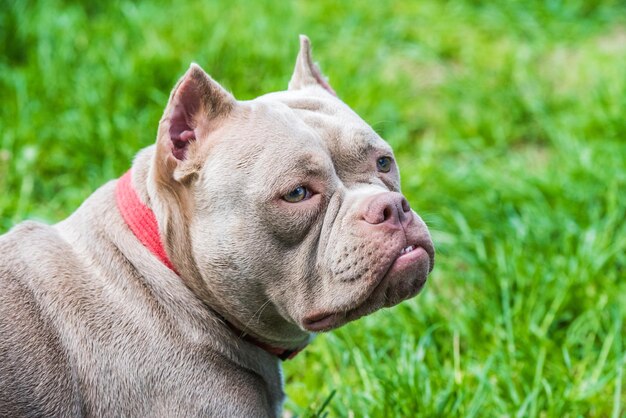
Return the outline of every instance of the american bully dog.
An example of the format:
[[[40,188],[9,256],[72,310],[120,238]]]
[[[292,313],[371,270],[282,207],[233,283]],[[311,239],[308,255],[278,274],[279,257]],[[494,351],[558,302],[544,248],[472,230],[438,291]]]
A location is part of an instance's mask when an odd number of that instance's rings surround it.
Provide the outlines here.
[[[238,101],[194,63],[174,87],[158,128],[156,144],[140,152],[127,174],[102,186],[67,219],[53,226],[25,221],[0,238],[0,416],[92,417],[279,417],[284,399],[280,362],[301,350],[316,332],[328,331],[384,307],[390,307],[420,292],[434,263],[434,251],[427,227],[400,192],[399,171],[390,147],[336,95],[312,60],[309,41],[302,35],[299,54],[287,91],[271,93],[249,101]]]

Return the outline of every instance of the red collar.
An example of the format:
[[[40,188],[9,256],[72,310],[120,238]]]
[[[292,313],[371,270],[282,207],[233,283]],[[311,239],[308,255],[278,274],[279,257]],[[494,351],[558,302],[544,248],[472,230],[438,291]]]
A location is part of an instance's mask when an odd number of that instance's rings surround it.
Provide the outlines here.
[[[131,178],[131,169],[118,180],[115,193],[117,206],[124,220],[133,233],[145,247],[149,249],[161,262],[177,274],[178,273],[171,262],[165,250],[160,237],[157,220],[152,210],[142,203],[132,185]],[[229,322],[222,318],[231,329],[235,333],[241,338],[255,345],[269,353],[278,357],[282,360],[291,359],[303,349],[297,349],[293,350],[272,346],[262,342],[249,335],[244,333]]]

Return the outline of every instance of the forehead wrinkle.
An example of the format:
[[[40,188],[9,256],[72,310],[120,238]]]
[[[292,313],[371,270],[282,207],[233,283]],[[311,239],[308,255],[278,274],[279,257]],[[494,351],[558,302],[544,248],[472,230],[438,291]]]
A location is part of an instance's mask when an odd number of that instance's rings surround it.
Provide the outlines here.
[[[345,155],[350,158],[355,160],[360,161],[367,159],[373,150],[374,146],[371,142],[361,142],[347,148]]]
[[[298,155],[295,160],[294,160],[284,168],[285,175],[294,175],[306,177],[328,177],[328,164],[323,162],[322,158],[312,153],[308,153],[303,155]]]
[[[356,131],[344,136],[337,140],[336,154],[332,157],[335,164],[340,166],[342,170],[356,170],[367,162],[374,151],[378,148],[372,139],[370,134]]]

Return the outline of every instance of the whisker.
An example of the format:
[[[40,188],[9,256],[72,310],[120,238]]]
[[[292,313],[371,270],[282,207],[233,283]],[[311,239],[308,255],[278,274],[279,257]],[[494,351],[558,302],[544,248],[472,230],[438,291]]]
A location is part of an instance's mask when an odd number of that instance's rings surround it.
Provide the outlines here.
[[[268,305],[271,302],[269,298],[268,300],[261,305],[257,310],[244,325],[244,330],[243,330],[245,333],[245,329],[249,327],[249,326],[254,320],[255,316],[257,316],[257,323],[261,322],[260,321],[260,318],[263,311]]]

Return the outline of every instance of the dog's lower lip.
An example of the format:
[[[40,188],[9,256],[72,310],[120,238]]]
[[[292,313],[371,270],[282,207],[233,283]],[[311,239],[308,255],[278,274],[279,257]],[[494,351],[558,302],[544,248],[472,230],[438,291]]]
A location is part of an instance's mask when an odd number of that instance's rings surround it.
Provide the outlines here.
[[[402,271],[411,269],[416,263],[427,262],[429,263],[429,270],[432,269],[432,266],[429,259],[429,255],[425,248],[416,245],[412,251],[406,252],[402,254],[393,262],[388,271],[387,274],[394,274],[398,273]]]
[[[337,314],[333,313],[323,313],[321,314],[317,314],[310,317],[304,319],[303,324],[306,329],[315,332],[317,332],[329,329],[333,326],[336,321]]]
[[[422,257],[423,255],[427,255],[427,254],[426,250],[422,247],[417,245],[413,245],[411,250],[401,253],[401,255],[395,260],[397,261],[403,259],[416,259]]]

